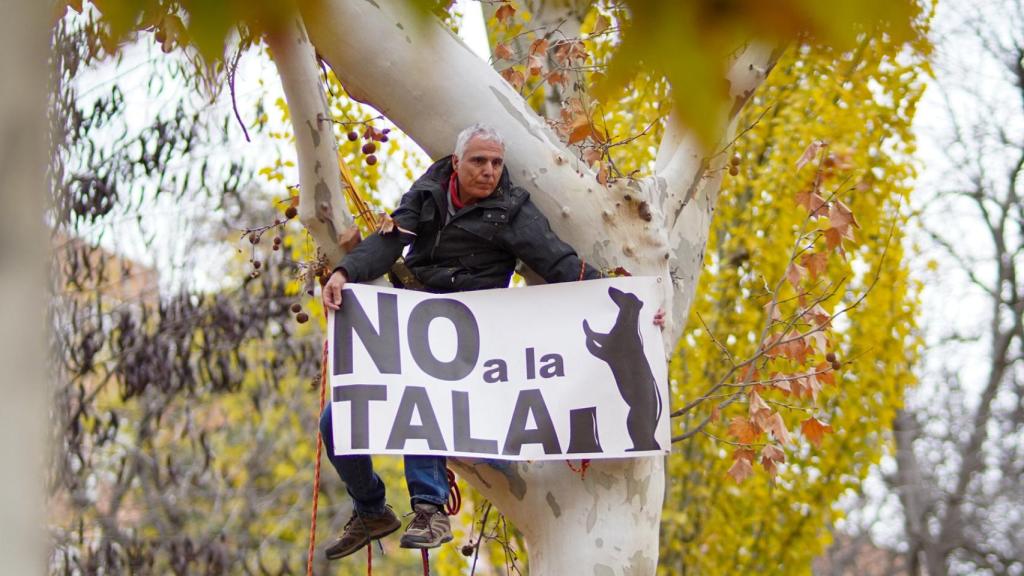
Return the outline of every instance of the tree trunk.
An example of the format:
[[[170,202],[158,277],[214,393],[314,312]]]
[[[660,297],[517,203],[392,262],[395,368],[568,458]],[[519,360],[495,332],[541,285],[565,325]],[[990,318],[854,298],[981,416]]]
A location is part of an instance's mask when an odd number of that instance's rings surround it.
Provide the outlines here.
[[[658,276],[663,288],[663,306],[669,314],[663,340],[666,359],[673,351],[694,292],[720,180],[725,153],[708,158],[690,135],[678,129],[668,130],[659,155],[659,171],[651,178],[600,185],[593,171],[569,152],[512,87],[438,21],[419,18],[403,2],[383,0],[368,2],[317,0],[302,3],[302,16],[317,52],[330,64],[350,95],[377,108],[436,159],[451,153],[459,130],[481,120],[495,127],[506,141],[506,165],[514,182],[527,189],[556,232],[595,267],[624,267],[635,275]],[[645,458],[594,461],[584,477],[562,462],[492,464],[467,460],[454,463],[464,478],[490,500],[525,534],[532,574],[654,575],[658,557],[658,535],[665,484],[663,457]],[[778,53],[751,47],[740,54],[729,75],[735,101],[742,104],[765,77]],[[323,90],[319,84],[309,83],[286,90],[286,95]],[[282,74],[285,84],[302,80]],[[734,106],[729,119],[734,120],[742,106]]]
[[[0,243],[4,252],[0,262],[0,363],[4,368],[0,412],[0,453],[3,457],[0,485],[0,556],[6,571],[12,574],[42,574],[45,568],[43,475],[48,434],[46,400],[49,393],[45,347],[45,306],[46,291],[45,272],[49,259],[44,214],[46,155],[47,38],[49,3],[21,1],[7,4],[0,28],[0,67],[6,79],[0,85],[0,186],[3,196],[4,224],[0,228]]]

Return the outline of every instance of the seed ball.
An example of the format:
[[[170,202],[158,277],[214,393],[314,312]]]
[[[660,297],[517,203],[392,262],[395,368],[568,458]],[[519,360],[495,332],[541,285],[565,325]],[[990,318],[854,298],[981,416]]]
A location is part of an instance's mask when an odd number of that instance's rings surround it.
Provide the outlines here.
[[[836,361],[836,357],[835,353],[831,352],[827,352],[825,359],[830,363],[835,363]]]
[[[383,134],[388,134],[390,132],[390,128],[384,128],[382,131]]]
[[[474,550],[474,549],[473,545],[468,544],[461,546],[461,551],[462,555],[468,557],[472,555]]]
[[[832,366],[833,371],[837,371],[841,368],[841,364],[840,363],[836,361],[831,363],[831,368]]]
[[[733,166],[738,166],[741,162],[741,158],[739,154],[734,154],[731,159],[730,161]]]
[[[293,303],[290,308],[292,312],[297,314],[302,311],[302,308],[301,304],[297,303]]]
[[[272,247],[273,251],[279,251],[280,249],[280,245],[278,244],[274,244]]]
[[[262,262],[258,260],[256,260],[252,262],[254,268],[257,269],[261,268]]]
[[[286,209],[285,214],[286,218],[291,219],[297,216],[297,210],[294,206],[290,206]]]
[[[260,272],[257,270],[253,270],[250,275],[253,279],[257,278],[260,276]]]
[[[309,318],[308,314],[304,312],[301,312],[296,315],[296,321],[301,324],[306,322],[310,319]]]
[[[348,140],[351,141],[356,141],[359,137],[356,131],[349,131],[347,135]]]
[[[377,158],[374,154],[369,154],[366,158],[365,160],[368,165],[373,165],[377,163]]]
[[[258,244],[260,240],[260,239],[258,235],[254,233],[250,233],[249,236],[249,240],[251,244]]]
[[[275,236],[273,239],[273,243],[276,244],[281,244],[283,240],[281,236]]]
[[[384,143],[388,142],[389,139],[388,136],[384,135],[382,135],[379,139],[380,142]]]
[[[362,152],[365,154],[372,154],[376,149],[376,145],[372,142],[368,142],[362,146]]]
[[[739,174],[739,170],[737,166],[734,165],[729,167],[729,174],[732,176],[736,176]]]

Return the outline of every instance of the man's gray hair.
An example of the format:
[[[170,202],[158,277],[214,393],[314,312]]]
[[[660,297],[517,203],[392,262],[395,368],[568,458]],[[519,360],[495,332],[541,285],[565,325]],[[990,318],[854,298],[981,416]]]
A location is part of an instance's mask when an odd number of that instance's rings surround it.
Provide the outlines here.
[[[461,160],[465,152],[466,147],[471,139],[478,138],[496,143],[501,146],[504,151],[505,146],[503,138],[500,135],[493,127],[482,123],[476,123],[460,132],[457,138],[454,152],[456,157]]]

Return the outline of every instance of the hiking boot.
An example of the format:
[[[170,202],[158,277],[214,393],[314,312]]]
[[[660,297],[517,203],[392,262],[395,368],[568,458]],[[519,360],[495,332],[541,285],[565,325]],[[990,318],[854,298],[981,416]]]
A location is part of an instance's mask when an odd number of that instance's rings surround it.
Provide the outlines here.
[[[453,539],[448,516],[437,505],[421,502],[414,504],[414,518],[407,527],[399,545],[403,548],[413,548],[417,549],[434,548]]]
[[[325,555],[328,560],[338,559],[352,554],[373,540],[379,539],[392,533],[401,526],[401,522],[395,515],[390,506],[386,506],[383,512],[376,514],[370,514],[354,512],[346,524],[342,536],[325,549]]]

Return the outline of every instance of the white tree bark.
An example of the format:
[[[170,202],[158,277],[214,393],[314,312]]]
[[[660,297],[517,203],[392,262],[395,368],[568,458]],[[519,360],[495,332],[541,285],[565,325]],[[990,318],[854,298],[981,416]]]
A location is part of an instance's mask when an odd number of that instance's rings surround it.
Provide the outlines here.
[[[285,94],[293,126],[300,178],[298,216],[330,263],[339,262],[346,252],[356,243],[354,220],[345,203],[343,192],[347,184],[343,181],[339,165],[338,150],[327,100],[320,83],[320,73],[314,48],[310,42],[301,19],[296,18],[293,22],[266,36]]]
[[[670,129],[658,159],[659,171],[648,179],[600,185],[593,171],[568,151],[511,86],[440,23],[421,19],[397,0],[310,0],[301,5],[310,38],[352,96],[376,107],[435,158],[451,153],[459,130],[481,120],[497,128],[506,140],[506,165],[514,182],[527,189],[556,232],[595,267],[622,267],[634,274],[660,277],[668,320],[664,334],[664,350],[668,358],[682,330],[699,272],[725,158],[722,154],[708,158],[687,133]],[[563,462],[517,463],[501,466],[469,461],[455,462],[463,477],[491,501],[525,534],[532,573],[542,575],[582,574],[602,576],[655,574],[658,555],[658,534],[665,483],[663,458],[646,458],[594,461],[583,479]],[[722,140],[727,141],[738,112],[771,67],[775,54],[750,48],[739,55],[730,74],[736,105],[728,113],[730,128]],[[294,94],[322,91],[320,84],[282,73],[290,106]],[[296,123],[304,121],[292,108]]]
[[[0,553],[5,572],[12,574],[42,574],[45,566],[45,534],[43,524],[46,517],[43,488],[48,434],[46,401],[50,391],[45,350],[45,325],[46,273],[49,245],[44,225],[46,153],[47,33],[48,2],[14,2],[5,4],[5,13],[0,26],[0,67],[5,77],[0,86],[0,187],[4,217],[0,232],[0,319],[0,364],[5,368],[0,391],[0,452],[3,458],[0,476]]]

